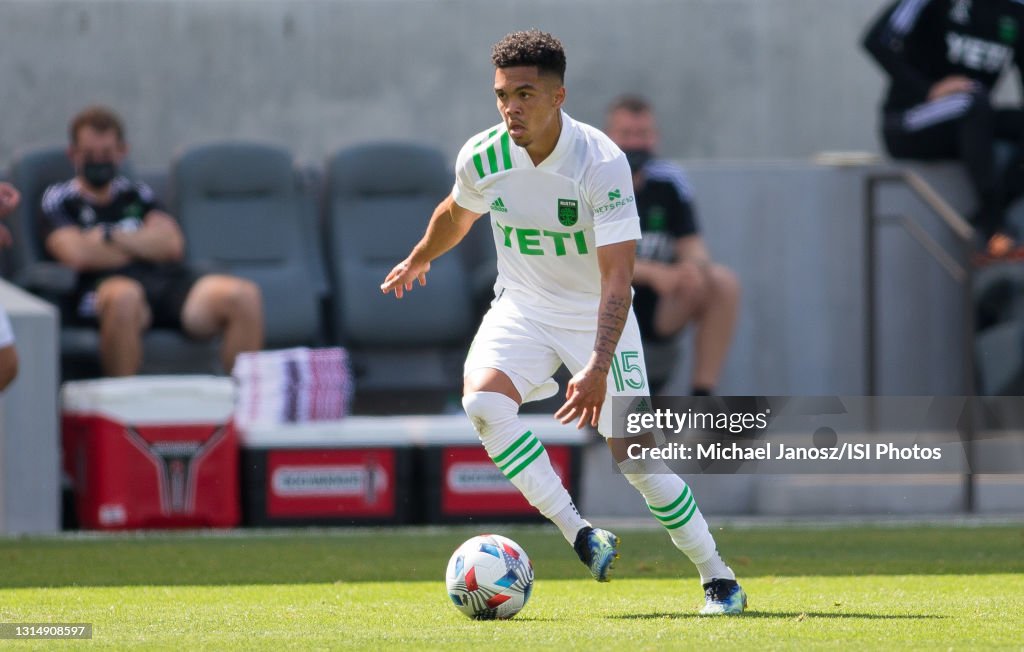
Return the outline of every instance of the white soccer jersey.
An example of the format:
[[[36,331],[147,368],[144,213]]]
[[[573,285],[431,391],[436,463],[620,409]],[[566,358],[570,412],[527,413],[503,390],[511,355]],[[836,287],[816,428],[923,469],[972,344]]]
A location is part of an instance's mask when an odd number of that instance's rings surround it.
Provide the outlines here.
[[[459,206],[477,213],[489,212],[497,255],[498,276],[494,292],[512,301],[524,316],[556,327],[581,330],[596,330],[601,287],[596,247],[641,238],[630,168],[621,150],[599,130],[573,119],[563,112],[561,134],[554,150],[541,164],[535,167],[526,150],[513,143],[503,123],[472,137],[458,154],[453,198]]]

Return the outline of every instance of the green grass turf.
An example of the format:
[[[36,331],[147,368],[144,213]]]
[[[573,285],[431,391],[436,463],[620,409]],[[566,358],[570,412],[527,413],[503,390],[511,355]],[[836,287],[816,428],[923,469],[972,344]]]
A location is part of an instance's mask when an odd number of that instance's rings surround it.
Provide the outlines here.
[[[462,617],[447,600],[442,577],[450,551],[478,529],[358,530],[217,536],[172,535],[0,540],[0,622],[93,622],[94,639],[56,644],[122,647],[139,644],[172,649],[378,648],[393,645],[421,648],[474,649],[486,644],[496,650],[621,645],[639,649],[733,647],[835,648],[1024,648],[1024,528],[1018,527],[843,527],[831,529],[732,529],[716,532],[718,543],[750,594],[750,611],[741,618],[705,619],[695,616],[703,598],[691,566],[671,545],[663,530],[622,532],[622,555],[612,584],[595,584],[553,527],[492,527],[522,543],[533,559],[538,578],[533,597],[524,612],[509,622],[474,622]],[[52,648],[53,640],[17,643]]]

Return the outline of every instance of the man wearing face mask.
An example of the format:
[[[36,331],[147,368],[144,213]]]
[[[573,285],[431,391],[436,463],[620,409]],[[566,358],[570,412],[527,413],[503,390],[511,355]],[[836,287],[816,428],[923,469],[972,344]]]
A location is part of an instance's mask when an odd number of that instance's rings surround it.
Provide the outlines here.
[[[633,304],[642,336],[648,341],[663,341],[677,336],[688,323],[695,322],[695,354],[691,385],[692,394],[699,396],[713,393],[731,342],[738,312],[740,286],[735,274],[724,266],[713,263],[698,229],[690,186],[682,170],[670,162],[655,158],[658,136],[653,110],[646,100],[637,96],[621,96],[608,107],[606,133],[624,152],[631,167],[643,237],[638,243],[633,281],[635,292]]]
[[[141,335],[151,326],[182,329],[189,336],[200,339],[222,335],[221,357],[224,370],[229,372],[238,353],[263,347],[263,321],[260,289],[251,281],[220,274],[199,275],[182,264],[185,242],[179,225],[156,201],[150,188],[119,173],[128,150],[119,116],[104,107],[89,107],[75,116],[70,125],[68,154],[76,170],[75,178],[49,187],[43,197],[45,249],[53,258],[80,273],[78,287],[62,310],[65,322],[98,324],[100,332],[100,359],[105,375],[120,376],[136,374],[142,363]]]

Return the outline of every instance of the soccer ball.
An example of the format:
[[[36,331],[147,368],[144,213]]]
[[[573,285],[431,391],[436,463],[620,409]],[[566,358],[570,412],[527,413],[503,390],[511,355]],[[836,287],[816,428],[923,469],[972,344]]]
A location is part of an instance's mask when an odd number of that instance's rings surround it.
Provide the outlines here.
[[[446,575],[447,590],[450,598],[457,608],[468,617],[479,620],[504,619],[512,618],[525,606],[532,592],[534,577],[533,566],[524,549],[510,539],[499,535],[488,534],[473,537],[465,542],[454,552],[448,564]]]

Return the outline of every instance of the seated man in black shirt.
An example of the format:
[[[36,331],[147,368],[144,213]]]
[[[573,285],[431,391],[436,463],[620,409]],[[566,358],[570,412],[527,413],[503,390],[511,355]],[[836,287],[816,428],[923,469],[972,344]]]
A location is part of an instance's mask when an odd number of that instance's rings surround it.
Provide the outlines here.
[[[962,161],[977,197],[977,207],[972,220],[992,257],[1008,254],[1019,236],[1005,220],[1006,207],[1020,192],[1022,173],[1020,154],[1003,173],[996,164],[995,145],[998,139],[1024,146],[1024,112],[1018,108],[994,108],[989,96],[1006,68],[1013,62],[1019,70],[1024,59],[1024,4],[1016,0],[903,0],[891,2],[872,23],[862,43],[891,79],[881,111],[881,130],[886,149],[892,157],[927,160],[953,159]]]
[[[654,159],[658,138],[653,110],[645,99],[624,95],[610,105],[607,115],[606,133],[625,153],[632,169],[637,208],[641,219],[642,238],[637,245],[634,278],[635,293],[633,303],[642,336],[655,341],[674,337],[691,321],[696,322],[694,363],[691,384],[693,395],[709,395],[716,385],[731,342],[738,313],[740,286],[735,274],[724,266],[713,263],[698,230],[690,188],[682,170],[670,162]]]
[[[69,155],[77,173],[74,179],[48,187],[43,198],[45,249],[55,259],[80,273],[78,287],[62,310],[65,322],[98,324],[100,332],[100,357],[104,373],[113,377],[135,374],[142,364],[141,335],[150,326],[179,328],[195,339],[223,335],[221,359],[225,370],[230,372],[237,354],[263,347],[263,316],[259,287],[250,281],[226,275],[198,275],[181,263],[186,245],[178,223],[159,207],[149,187],[119,174],[119,168],[128,153],[122,125],[115,113],[103,107],[89,107],[71,121]]]

